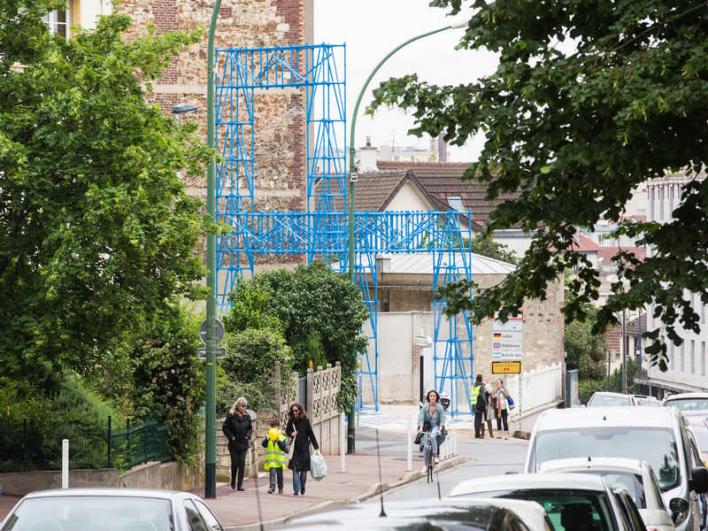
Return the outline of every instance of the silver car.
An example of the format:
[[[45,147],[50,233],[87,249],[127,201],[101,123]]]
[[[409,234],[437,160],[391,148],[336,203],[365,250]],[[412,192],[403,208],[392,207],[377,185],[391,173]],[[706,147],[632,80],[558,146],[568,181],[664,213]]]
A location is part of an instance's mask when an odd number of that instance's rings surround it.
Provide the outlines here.
[[[195,529],[214,531],[223,531],[223,527],[201,498],[190,493],[154,490],[114,489],[64,489],[33,492],[23,497],[7,516],[0,527],[0,531],[63,531],[80,530],[103,531],[189,531]]]

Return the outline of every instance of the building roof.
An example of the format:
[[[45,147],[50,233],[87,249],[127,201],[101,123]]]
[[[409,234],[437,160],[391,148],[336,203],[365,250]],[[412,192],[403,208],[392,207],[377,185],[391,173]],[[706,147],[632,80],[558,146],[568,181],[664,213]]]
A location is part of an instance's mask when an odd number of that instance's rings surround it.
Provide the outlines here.
[[[427,196],[434,198],[436,203],[435,207],[445,210],[449,210],[448,197],[457,196],[461,198],[464,209],[472,212],[472,218],[479,225],[483,226],[487,224],[491,213],[500,203],[519,196],[515,194],[505,194],[492,201],[486,199],[488,185],[469,181],[462,181],[461,177],[471,164],[467,162],[457,163],[419,162],[380,161],[376,163],[380,170],[407,170],[412,172]]]
[[[385,261],[381,269],[384,274],[406,274],[429,275],[433,274],[433,253],[423,253],[421,254],[383,254],[378,257]],[[472,276],[496,274],[507,275],[515,269],[515,265],[505,262],[474,253],[465,254],[466,259],[470,260]],[[456,263],[462,264],[462,256]],[[444,257],[442,262],[446,265],[446,260]]]
[[[600,251],[601,247],[596,243],[592,240],[586,236],[582,234],[578,234],[575,239],[576,245],[574,245],[574,250],[581,252],[594,252],[596,253]]]

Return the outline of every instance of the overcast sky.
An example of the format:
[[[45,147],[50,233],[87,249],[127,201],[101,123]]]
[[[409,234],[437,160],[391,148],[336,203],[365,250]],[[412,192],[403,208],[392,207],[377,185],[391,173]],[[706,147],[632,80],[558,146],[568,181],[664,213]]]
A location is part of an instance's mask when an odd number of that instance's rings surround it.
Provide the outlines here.
[[[315,0],[315,42],[347,43],[348,119],[350,119],[356,96],[367,76],[380,59],[394,47],[411,37],[440,27],[466,21],[465,11],[453,18],[448,16],[445,10],[428,6],[430,0]],[[417,41],[395,54],[373,79],[361,109],[371,100],[370,91],[388,78],[416,72],[421,80],[439,84],[468,82],[494,71],[496,60],[492,54],[485,52],[455,51],[454,47],[463,33],[463,29],[455,29]],[[407,131],[413,124],[413,120],[398,109],[379,111],[372,119],[360,114],[357,124],[357,147],[363,146],[366,136],[370,136],[374,145],[390,145],[395,135],[395,145],[428,146],[428,140],[406,135]],[[463,148],[449,148],[450,161],[475,161],[480,148],[480,141],[476,139]]]

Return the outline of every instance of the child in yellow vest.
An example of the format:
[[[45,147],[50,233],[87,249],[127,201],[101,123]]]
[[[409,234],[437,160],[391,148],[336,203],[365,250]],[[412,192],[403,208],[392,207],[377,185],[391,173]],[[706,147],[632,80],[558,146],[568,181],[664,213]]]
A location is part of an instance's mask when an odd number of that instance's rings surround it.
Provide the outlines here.
[[[262,446],[266,449],[264,469],[269,472],[270,487],[267,493],[272,494],[275,490],[277,480],[278,493],[283,495],[283,471],[286,465],[287,445],[287,439],[280,429],[280,424],[277,420],[271,421],[269,430],[266,436],[262,442]]]

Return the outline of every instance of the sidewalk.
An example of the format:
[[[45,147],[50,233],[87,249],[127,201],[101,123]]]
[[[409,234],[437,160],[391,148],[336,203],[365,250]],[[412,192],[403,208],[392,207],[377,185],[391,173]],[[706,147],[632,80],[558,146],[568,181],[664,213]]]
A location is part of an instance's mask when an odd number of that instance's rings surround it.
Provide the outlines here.
[[[262,473],[258,481],[261,512],[260,517],[254,479],[245,481],[246,492],[232,491],[228,484],[220,484],[217,488],[217,499],[206,501],[227,531],[239,529],[258,529],[257,521],[261,520],[272,527],[289,517],[327,509],[339,504],[360,501],[379,493],[378,462],[373,431],[362,426],[357,435],[357,454],[346,456],[346,472],[340,472],[340,456],[326,456],[328,467],[328,476],[319,483],[308,476],[306,496],[293,496],[291,471],[285,470],[284,495],[268,494],[268,477]],[[421,462],[414,458],[412,471],[408,472],[404,445],[399,442],[398,437],[392,438],[381,432],[380,461],[382,482],[385,490],[418,479],[420,475]],[[454,458],[441,464],[445,469],[463,462],[465,458]]]

